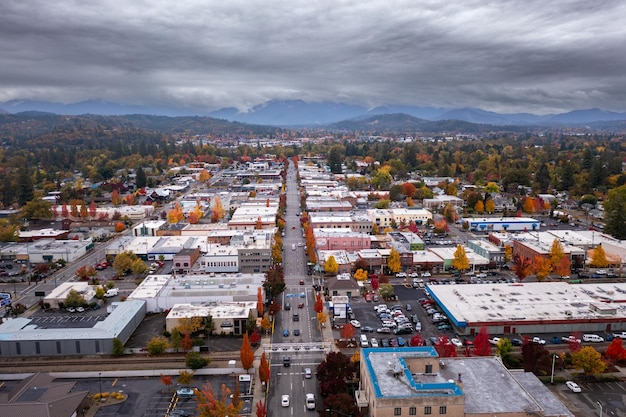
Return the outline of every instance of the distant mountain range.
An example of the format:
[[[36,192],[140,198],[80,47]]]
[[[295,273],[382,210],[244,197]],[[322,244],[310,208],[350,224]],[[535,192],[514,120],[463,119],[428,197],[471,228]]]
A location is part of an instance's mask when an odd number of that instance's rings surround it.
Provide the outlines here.
[[[427,121],[436,121],[455,120],[478,124],[486,124],[500,126],[581,126],[601,122],[626,121],[626,114],[595,109],[577,110],[560,114],[538,115],[527,113],[502,114],[474,108],[451,109],[430,107],[392,106],[377,107],[369,110],[364,107],[340,103],[326,102],[310,103],[300,100],[281,101],[275,100],[254,107],[246,112],[240,112],[234,108],[225,108],[215,111],[208,112],[201,109],[183,109],[179,108],[134,106],[94,100],[68,104],[26,100],[14,100],[0,103],[0,113],[16,113],[28,111],[38,111],[66,115],[96,114],[101,115],[119,115],[138,114],[172,116],[204,116],[249,124],[280,126],[320,127],[344,121],[357,121],[384,114],[403,114]]]

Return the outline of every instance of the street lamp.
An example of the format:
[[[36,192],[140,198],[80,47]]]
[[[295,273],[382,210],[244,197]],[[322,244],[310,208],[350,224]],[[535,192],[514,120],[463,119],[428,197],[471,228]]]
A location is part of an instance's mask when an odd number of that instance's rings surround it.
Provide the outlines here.
[[[597,403],[600,408],[600,417],[604,416],[603,415],[603,407],[601,403],[600,402],[600,401],[595,402]]]
[[[553,384],[554,384],[554,378],[555,360],[560,357],[556,354],[553,354],[552,366],[551,371],[551,376],[550,383]]]
[[[353,417],[349,414],[347,414],[337,410],[328,408],[324,411],[328,413],[331,412],[348,417]]]
[[[102,392],[101,379],[101,372],[99,372],[98,375],[99,388],[99,392],[100,396],[102,396]]]

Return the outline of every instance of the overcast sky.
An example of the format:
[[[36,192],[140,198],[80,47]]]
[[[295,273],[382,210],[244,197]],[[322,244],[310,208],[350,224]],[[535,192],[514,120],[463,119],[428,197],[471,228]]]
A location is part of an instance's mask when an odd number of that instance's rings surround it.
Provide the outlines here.
[[[124,104],[157,105],[211,110],[231,106],[244,110],[272,99],[341,102],[371,107],[394,104],[450,107],[474,107],[501,112],[525,111],[540,114],[595,107],[626,112],[626,2],[622,0],[451,0],[443,1],[411,0],[358,1],[346,0],[170,0],[0,0],[0,101],[15,99],[34,99],[69,103],[89,99],[100,99]]]

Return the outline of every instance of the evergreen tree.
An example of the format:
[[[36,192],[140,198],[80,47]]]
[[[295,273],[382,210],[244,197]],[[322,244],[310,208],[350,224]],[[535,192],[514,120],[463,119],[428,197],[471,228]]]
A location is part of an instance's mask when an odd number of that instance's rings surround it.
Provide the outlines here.
[[[18,196],[18,202],[20,206],[24,205],[32,199],[34,194],[33,185],[27,168],[25,167],[20,169],[18,176]]]
[[[141,188],[146,187],[147,183],[147,178],[145,172],[142,167],[139,167],[136,171],[136,184],[137,188]]]

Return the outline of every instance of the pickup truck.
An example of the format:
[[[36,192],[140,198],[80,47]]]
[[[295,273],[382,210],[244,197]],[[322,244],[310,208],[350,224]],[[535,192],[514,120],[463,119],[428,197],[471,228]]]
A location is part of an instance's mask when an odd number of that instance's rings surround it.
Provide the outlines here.
[[[494,337],[491,339],[489,339],[489,343],[494,344],[492,345],[497,345],[501,339],[498,337]]]
[[[613,333],[613,337],[615,338],[626,339],[626,332],[621,332],[617,333]]]
[[[578,339],[572,335],[566,337],[562,337],[562,341],[566,343],[573,342],[581,344],[581,339]]]

